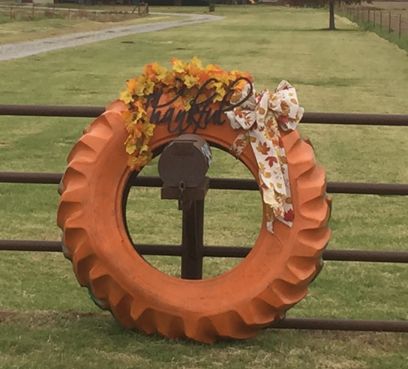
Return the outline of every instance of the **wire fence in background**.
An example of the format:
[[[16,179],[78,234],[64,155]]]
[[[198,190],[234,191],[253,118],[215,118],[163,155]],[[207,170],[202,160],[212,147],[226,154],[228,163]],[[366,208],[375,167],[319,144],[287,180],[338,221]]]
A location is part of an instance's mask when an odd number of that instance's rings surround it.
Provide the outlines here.
[[[399,38],[408,37],[408,10],[400,9],[384,10],[386,9],[378,9],[370,7],[340,6],[338,9],[338,13],[361,25],[362,24],[380,28],[382,30],[389,33],[393,33]]]
[[[96,21],[120,21],[146,15],[149,13],[149,8],[147,3],[140,3],[133,8],[133,10],[119,10],[115,9],[109,10],[97,10],[82,8],[61,8],[57,7],[53,4],[48,6],[44,4],[37,5],[33,3],[34,4],[22,4],[0,5],[0,16],[8,18],[11,20],[33,20],[41,18],[54,18],[77,19],[90,19]]]

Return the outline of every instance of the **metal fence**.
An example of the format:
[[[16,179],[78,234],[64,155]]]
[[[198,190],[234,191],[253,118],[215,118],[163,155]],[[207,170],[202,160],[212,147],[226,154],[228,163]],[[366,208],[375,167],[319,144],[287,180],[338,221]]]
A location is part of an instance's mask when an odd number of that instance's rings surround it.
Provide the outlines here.
[[[391,10],[377,9],[369,7],[360,7],[344,6],[339,8],[339,13],[347,17],[356,23],[369,25],[380,28],[382,30],[389,33],[393,33],[399,37],[397,38],[408,37],[408,10]]]
[[[286,318],[272,326],[276,328],[298,329],[339,330],[367,331],[408,332],[408,321],[353,320],[343,319],[291,318]],[[306,113],[302,120],[302,124],[317,124],[403,126],[408,127],[408,115],[358,114],[334,113]],[[104,112],[104,108],[97,106],[46,106],[24,105],[0,105],[0,115],[23,116],[91,117],[95,117]],[[323,254],[323,260],[334,261],[377,262],[388,263],[408,263],[408,251],[327,250]],[[392,195],[397,196],[408,196],[408,184],[371,183],[329,182],[327,188],[327,193]],[[61,241],[11,240],[0,240],[0,251],[26,251],[49,252],[62,252],[62,246]],[[52,173],[0,172],[0,183],[53,184],[59,184],[63,173]],[[253,180],[217,178],[211,178],[208,186],[213,189],[246,190],[258,191],[258,184]],[[203,256],[210,257],[245,257],[251,249],[246,247],[214,246],[207,246],[203,247]],[[180,245],[151,245],[137,244],[134,249],[142,255],[159,255],[182,256],[182,249]],[[132,178],[131,186],[162,187],[162,180],[158,177],[139,176]]]
[[[149,14],[149,7],[147,3],[140,3],[131,10],[94,10],[90,8],[60,8],[55,6],[55,4],[49,5],[32,3],[34,4],[0,4],[0,16],[8,18],[11,20],[33,20],[43,18],[87,19],[90,19],[96,21],[119,21],[133,18],[137,16],[144,16]]]

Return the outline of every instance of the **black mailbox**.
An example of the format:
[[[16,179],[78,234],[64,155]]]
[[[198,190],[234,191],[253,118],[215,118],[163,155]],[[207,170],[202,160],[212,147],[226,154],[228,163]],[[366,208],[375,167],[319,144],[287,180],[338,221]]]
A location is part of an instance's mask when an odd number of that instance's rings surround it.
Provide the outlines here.
[[[163,182],[163,186],[161,192],[162,199],[179,199],[179,209],[191,206],[191,201],[203,200],[207,192],[209,180],[206,176],[211,160],[211,151],[209,146],[203,138],[197,135],[191,134],[186,134],[178,137],[167,146],[163,151],[159,160],[158,166],[159,174]]]
[[[211,151],[209,146],[205,140],[201,137],[193,134],[186,134],[178,137],[167,146],[162,153],[158,165],[159,174],[163,182],[163,187],[172,187],[197,188],[203,185],[207,171],[211,162]]]
[[[209,146],[203,138],[197,135],[191,134],[184,134],[173,140],[163,151],[159,160],[158,166],[159,174],[163,182],[161,193],[162,199],[178,199],[179,210],[182,210],[182,222],[183,226],[181,252],[182,256],[181,277],[187,279],[201,279],[202,275],[203,255],[203,230],[204,208],[204,199],[208,189],[209,180],[206,176],[211,160],[211,151]]]

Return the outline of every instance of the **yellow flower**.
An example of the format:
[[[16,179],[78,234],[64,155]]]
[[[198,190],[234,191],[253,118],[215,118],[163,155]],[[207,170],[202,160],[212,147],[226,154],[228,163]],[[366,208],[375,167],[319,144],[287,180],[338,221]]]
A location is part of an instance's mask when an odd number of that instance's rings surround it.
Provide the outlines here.
[[[145,77],[143,76],[139,76],[137,80],[136,86],[135,89],[135,95],[139,96],[140,97],[144,96],[144,91]]]
[[[131,144],[130,142],[125,145],[126,147],[126,152],[130,155],[132,155],[136,150],[136,144],[132,143]]]
[[[149,123],[145,123],[143,128],[143,132],[144,132],[146,136],[153,136],[156,125]]]
[[[141,155],[142,153],[146,153],[149,152],[150,148],[147,144],[146,144],[142,145],[142,146],[140,150]]]
[[[125,90],[121,92],[120,97],[119,99],[125,103],[126,104],[128,104],[133,100],[131,95],[128,90]]]
[[[196,57],[193,57],[190,64],[195,67],[199,69],[202,69],[203,68],[202,63],[200,59]]]
[[[136,122],[137,122],[144,119],[146,114],[144,110],[139,109],[133,103],[134,110],[131,115],[131,118],[127,120],[132,124],[136,124]]]
[[[142,168],[146,163],[145,164],[145,159],[142,157],[129,156],[128,165],[133,169],[139,171],[141,170],[141,166]]]
[[[187,86],[185,87],[191,88],[198,84],[196,83],[198,82],[197,78],[189,75],[185,75],[184,78],[184,84]]]
[[[167,72],[161,80],[161,82],[165,84],[166,85],[173,87],[175,84],[175,76],[173,72]]]
[[[168,72],[166,68],[163,67],[156,63],[156,66],[154,70],[155,70],[158,81],[160,81],[164,80]]]
[[[144,90],[144,95],[148,95],[152,94],[155,86],[154,82],[150,81],[152,80],[147,80],[145,81]]]
[[[144,74],[146,78],[147,79],[155,81],[161,81],[165,76],[167,72],[167,69],[161,66],[156,62],[155,63],[147,64],[144,68]]]
[[[210,73],[218,73],[222,72],[222,70],[218,65],[212,64],[210,64],[206,66],[206,71]]]
[[[216,94],[214,98],[214,102],[217,101],[222,101],[226,93],[224,86],[225,85],[221,82],[214,82],[212,85],[215,89]]]
[[[173,58],[171,62],[172,62],[173,70],[175,72],[179,73],[183,73],[185,70],[185,64],[180,60],[176,58]]]
[[[191,62],[187,64],[187,69],[186,67],[185,72],[191,77],[195,77],[198,81],[200,78],[200,74],[202,73],[203,69],[201,62],[198,58],[194,57],[191,61]]]

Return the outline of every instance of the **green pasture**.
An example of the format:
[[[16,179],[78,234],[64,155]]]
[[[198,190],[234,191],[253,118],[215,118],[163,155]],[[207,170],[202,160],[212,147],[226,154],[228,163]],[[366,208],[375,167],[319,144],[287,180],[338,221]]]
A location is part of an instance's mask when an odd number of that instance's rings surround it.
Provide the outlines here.
[[[127,79],[139,73],[145,63],[156,61],[166,64],[174,56],[186,59],[197,56],[205,63],[217,63],[227,69],[239,69],[251,72],[259,89],[267,87],[272,89],[284,78],[296,86],[300,100],[306,111],[387,113],[408,113],[408,53],[370,32],[363,31],[344,18],[337,18],[338,32],[327,32],[327,13],[323,10],[264,7],[217,7],[217,14],[226,16],[221,21],[153,33],[136,35],[0,63],[0,104],[105,105],[117,97]],[[408,336],[404,334],[264,330],[254,339],[238,342],[229,341],[210,346],[183,341],[174,341],[122,330],[108,313],[100,311],[92,302],[86,290],[79,287],[69,263],[61,254],[0,252],[0,368],[113,368],[208,368],[369,369],[406,368],[408,353]],[[408,270],[405,265],[387,264],[326,262],[324,269],[311,286],[308,297],[288,312],[288,317],[306,317],[408,320]],[[329,181],[408,183],[408,133],[406,128],[304,125],[299,129],[313,142],[318,160],[326,169]],[[408,198],[397,197],[334,195],[330,225],[334,233],[328,249],[406,250],[408,237],[407,216]],[[0,171],[33,171],[63,172],[69,151],[91,119],[25,117],[0,117]],[[0,184],[0,239],[60,240],[60,231],[56,226],[57,186]],[[206,203],[205,244],[251,246],[258,232],[261,214],[259,193],[253,192],[235,192],[210,190]],[[141,243],[180,243],[180,216],[175,202],[160,200],[159,189],[132,189],[128,209],[129,224],[134,240]],[[215,150],[210,176],[244,177],[249,175],[241,164],[229,155]],[[240,260],[205,259],[205,277],[222,273]],[[149,257],[149,261],[163,271],[178,275],[178,258]],[[157,172],[154,161],[141,173],[149,176]]]

